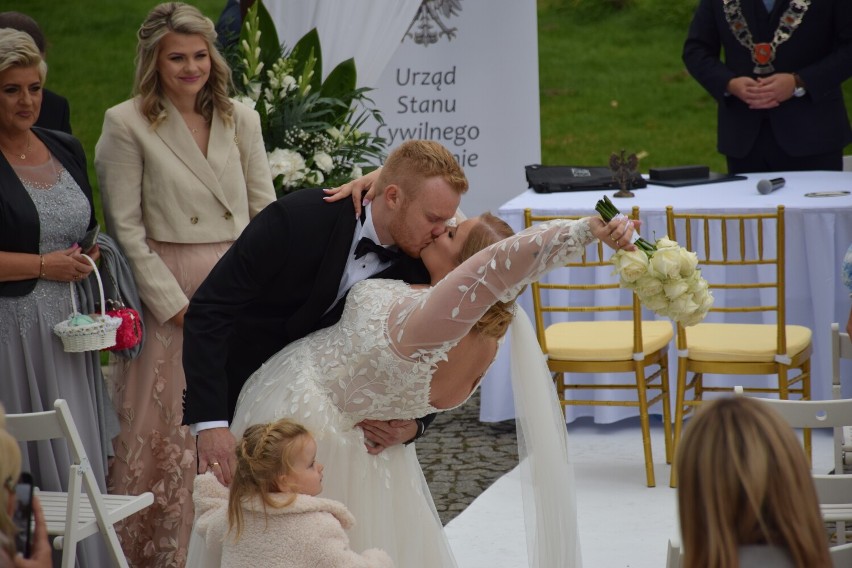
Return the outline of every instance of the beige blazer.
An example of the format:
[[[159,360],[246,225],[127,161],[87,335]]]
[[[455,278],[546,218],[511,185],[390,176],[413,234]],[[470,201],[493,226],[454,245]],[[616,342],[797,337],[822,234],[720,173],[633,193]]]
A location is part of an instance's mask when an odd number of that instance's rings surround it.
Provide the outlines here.
[[[155,130],[138,110],[138,99],[130,99],[108,110],[105,115],[102,133],[95,150],[95,163],[108,231],[122,246],[132,266],[142,300],[162,324],[188,305],[188,298],[163,261],[149,246],[146,239],[172,243],[209,243],[234,241],[252,217],[275,199],[270,170],[263,142],[258,113],[234,100],[234,122],[228,125],[216,112],[212,120],[207,157],[201,152],[176,108],[165,99],[166,118]]]

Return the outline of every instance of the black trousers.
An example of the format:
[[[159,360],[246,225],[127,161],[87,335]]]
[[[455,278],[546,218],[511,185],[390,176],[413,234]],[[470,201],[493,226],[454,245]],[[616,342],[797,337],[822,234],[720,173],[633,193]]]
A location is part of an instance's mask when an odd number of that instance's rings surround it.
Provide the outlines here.
[[[783,151],[777,143],[768,120],[764,120],[757,138],[749,154],[742,158],[727,157],[728,172],[733,174],[755,172],[794,171],[826,170],[831,171],[841,171],[843,167],[843,148],[828,153],[794,157]]]

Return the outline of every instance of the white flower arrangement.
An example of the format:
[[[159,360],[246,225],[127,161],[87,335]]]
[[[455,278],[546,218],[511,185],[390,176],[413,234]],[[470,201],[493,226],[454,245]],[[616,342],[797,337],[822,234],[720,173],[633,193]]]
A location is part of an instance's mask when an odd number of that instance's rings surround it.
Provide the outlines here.
[[[636,250],[632,251],[618,250],[611,260],[620,279],[620,286],[635,291],[642,305],[660,315],[687,326],[698,324],[705,318],[714,301],[707,282],[701,275],[696,254],[687,250],[671,239],[664,237],[652,244],[639,237],[635,242]],[[608,198],[604,197],[595,208],[607,222],[621,214]]]
[[[336,186],[361,176],[364,168],[382,162],[386,146],[385,140],[361,129],[369,116],[381,124],[381,116],[364,94],[370,89],[356,88],[356,71],[353,59],[340,63],[325,79],[321,81],[321,52],[318,34],[314,29],[298,41],[291,51],[280,47],[274,25],[261,1],[257,1],[247,13],[243,25],[238,49],[230,58],[238,91],[236,98],[260,114],[262,131],[276,191],[280,195],[306,187],[327,187]]]

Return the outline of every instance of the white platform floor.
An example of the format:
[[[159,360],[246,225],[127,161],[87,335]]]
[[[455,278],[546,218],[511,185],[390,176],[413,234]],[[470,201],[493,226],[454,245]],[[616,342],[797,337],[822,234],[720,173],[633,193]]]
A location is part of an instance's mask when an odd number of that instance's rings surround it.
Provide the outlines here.
[[[667,540],[677,532],[676,492],[668,486],[670,468],[665,464],[662,425],[658,423],[652,425],[652,443],[655,461],[656,488],[646,488],[639,423],[637,419],[606,425],[597,425],[581,420],[568,426],[570,455],[575,467],[581,547],[584,568],[665,568]],[[446,529],[460,568],[521,568],[527,566],[519,477],[516,469],[501,478],[476,499],[469,507],[447,525]],[[826,474],[832,467],[832,438],[828,432],[814,432],[814,470]]]

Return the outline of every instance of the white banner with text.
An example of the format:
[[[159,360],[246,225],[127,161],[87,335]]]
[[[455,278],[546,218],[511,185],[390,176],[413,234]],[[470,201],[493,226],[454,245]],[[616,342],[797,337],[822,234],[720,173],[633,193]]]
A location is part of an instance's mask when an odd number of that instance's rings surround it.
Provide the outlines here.
[[[535,0],[424,0],[404,37],[372,92],[368,93],[382,113],[385,125],[374,125],[375,132],[389,142],[388,152],[408,139],[430,139],[440,142],[452,151],[468,176],[471,188],[461,201],[461,209],[469,217],[487,210],[496,212],[500,205],[527,188],[523,166],[540,162],[540,138],[536,6]]]

